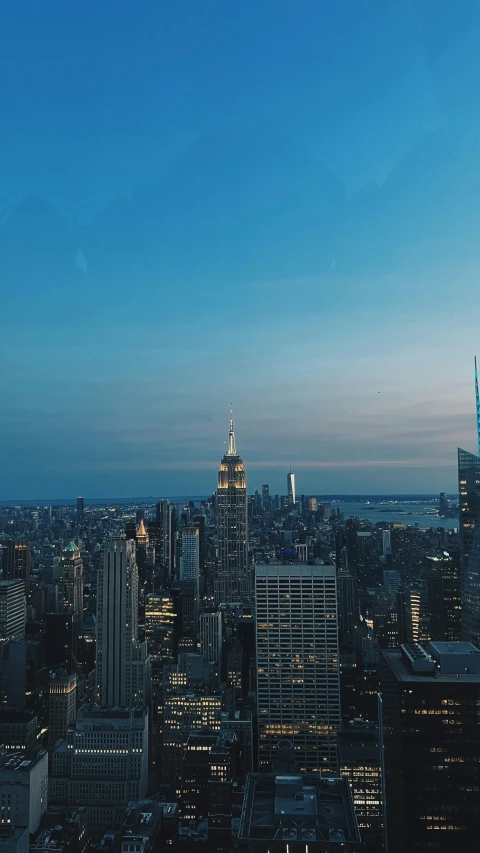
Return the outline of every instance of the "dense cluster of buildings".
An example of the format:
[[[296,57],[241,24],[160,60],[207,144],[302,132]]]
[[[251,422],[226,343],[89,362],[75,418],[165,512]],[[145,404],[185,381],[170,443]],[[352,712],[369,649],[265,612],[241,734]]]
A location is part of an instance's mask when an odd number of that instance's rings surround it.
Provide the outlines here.
[[[89,849],[134,853],[171,850],[299,853],[342,850],[386,851],[476,849],[480,781],[480,457],[459,449],[459,527],[423,527],[383,520],[375,524],[347,514],[328,500],[296,493],[294,472],[288,472],[286,496],[272,495],[268,485],[250,495],[231,417],[227,449],[220,463],[217,491],[205,499],[100,505],[77,499],[76,505],[2,507],[0,519],[0,853],[81,853]],[[438,516],[449,518],[457,508],[442,492]]]

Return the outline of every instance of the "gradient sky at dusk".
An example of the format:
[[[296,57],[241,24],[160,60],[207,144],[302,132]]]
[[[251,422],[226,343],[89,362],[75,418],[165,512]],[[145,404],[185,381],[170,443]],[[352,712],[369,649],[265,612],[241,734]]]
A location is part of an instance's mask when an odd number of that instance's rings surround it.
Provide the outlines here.
[[[227,437],[230,400],[234,403],[238,449],[246,461],[249,491],[268,481],[273,491],[285,492],[290,462],[296,473],[299,493],[377,493],[455,491],[456,445],[476,450],[472,357],[480,352],[480,5],[477,0],[242,0],[179,0],[173,3],[139,0],[88,0],[82,3],[18,0],[2,10],[0,30],[0,498],[206,494],[215,488],[217,467]]]

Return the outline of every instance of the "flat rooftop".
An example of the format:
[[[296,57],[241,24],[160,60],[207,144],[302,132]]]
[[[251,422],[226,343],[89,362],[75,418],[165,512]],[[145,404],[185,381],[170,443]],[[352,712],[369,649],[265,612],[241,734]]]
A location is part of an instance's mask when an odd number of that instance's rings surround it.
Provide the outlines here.
[[[317,842],[326,842],[330,844],[359,844],[360,837],[348,784],[344,778],[326,778],[318,774],[284,775],[253,773],[248,776],[239,831],[239,841],[254,842],[280,842],[283,846],[287,842],[293,843],[297,841],[308,845]]]
[[[458,672],[450,672],[446,673],[436,668],[431,672],[413,671],[402,658],[401,650],[382,650],[382,653],[398,680],[402,682],[421,682],[430,683],[434,682],[449,683],[455,682],[466,683],[476,683],[480,685],[480,673],[469,673],[464,671]]]

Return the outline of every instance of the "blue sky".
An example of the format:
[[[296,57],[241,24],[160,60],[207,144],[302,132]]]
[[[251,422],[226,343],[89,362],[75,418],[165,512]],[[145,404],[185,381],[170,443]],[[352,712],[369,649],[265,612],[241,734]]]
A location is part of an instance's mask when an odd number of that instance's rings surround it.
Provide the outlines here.
[[[480,5],[472,0],[338,0],[334,3],[282,0],[145,2],[63,2],[20,0],[3,10],[0,32],[0,498],[198,494],[213,491],[226,436],[230,399],[234,402],[239,450],[245,458],[250,490],[269,481],[273,491],[284,491],[286,471],[292,462],[299,492],[404,492],[455,491],[456,445],[476,449],[472,366],[479,344],[480,202]]]

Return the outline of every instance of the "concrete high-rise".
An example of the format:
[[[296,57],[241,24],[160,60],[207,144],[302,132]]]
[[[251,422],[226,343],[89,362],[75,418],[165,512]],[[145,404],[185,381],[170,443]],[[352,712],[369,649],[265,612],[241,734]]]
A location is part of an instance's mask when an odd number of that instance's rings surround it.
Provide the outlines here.
[[[474,643],[480,641],[480,526],[478,522],[480,515],[480,457],[458,448],[459,509],[460,539],[460,575],[462,618],[462,639]]]
[[[80,626],[83,620],[83,564],[78,547],[74,541],[71,541],[62,552],[59,565],[60,573],[59,584],[60,606],[62,612],[70,612],[75,614],[77,626]]]
[[[299,564],[286,565],[273,563],[256,565],[256,611],[257,687],[259,742],[259,769],[268,769],[276,756],[279,742],[286,739],[293,744],[296,765],[303,772],[326,770],[335,773],[337,769],[337,735],[340,725],[340,694],[336,572],[335,566]]]
[[[252,600],[252,577],[248,552],[247,491],[245,466],[236,449],[232,412],[231,412],[228,448],[222,459],[218,476],[217,506],[218,520],[218,571],[215,587],[216,603],[241,603],[250,604]]]
[[[99,704],[110,708],[146,706],[149,689],[150,669],[146,641],[138,641],[138,572],[135,557],[135,541],[122,538],[112,538],[106,542],[98,573],[97,590],[97,628],[96,693]]]

